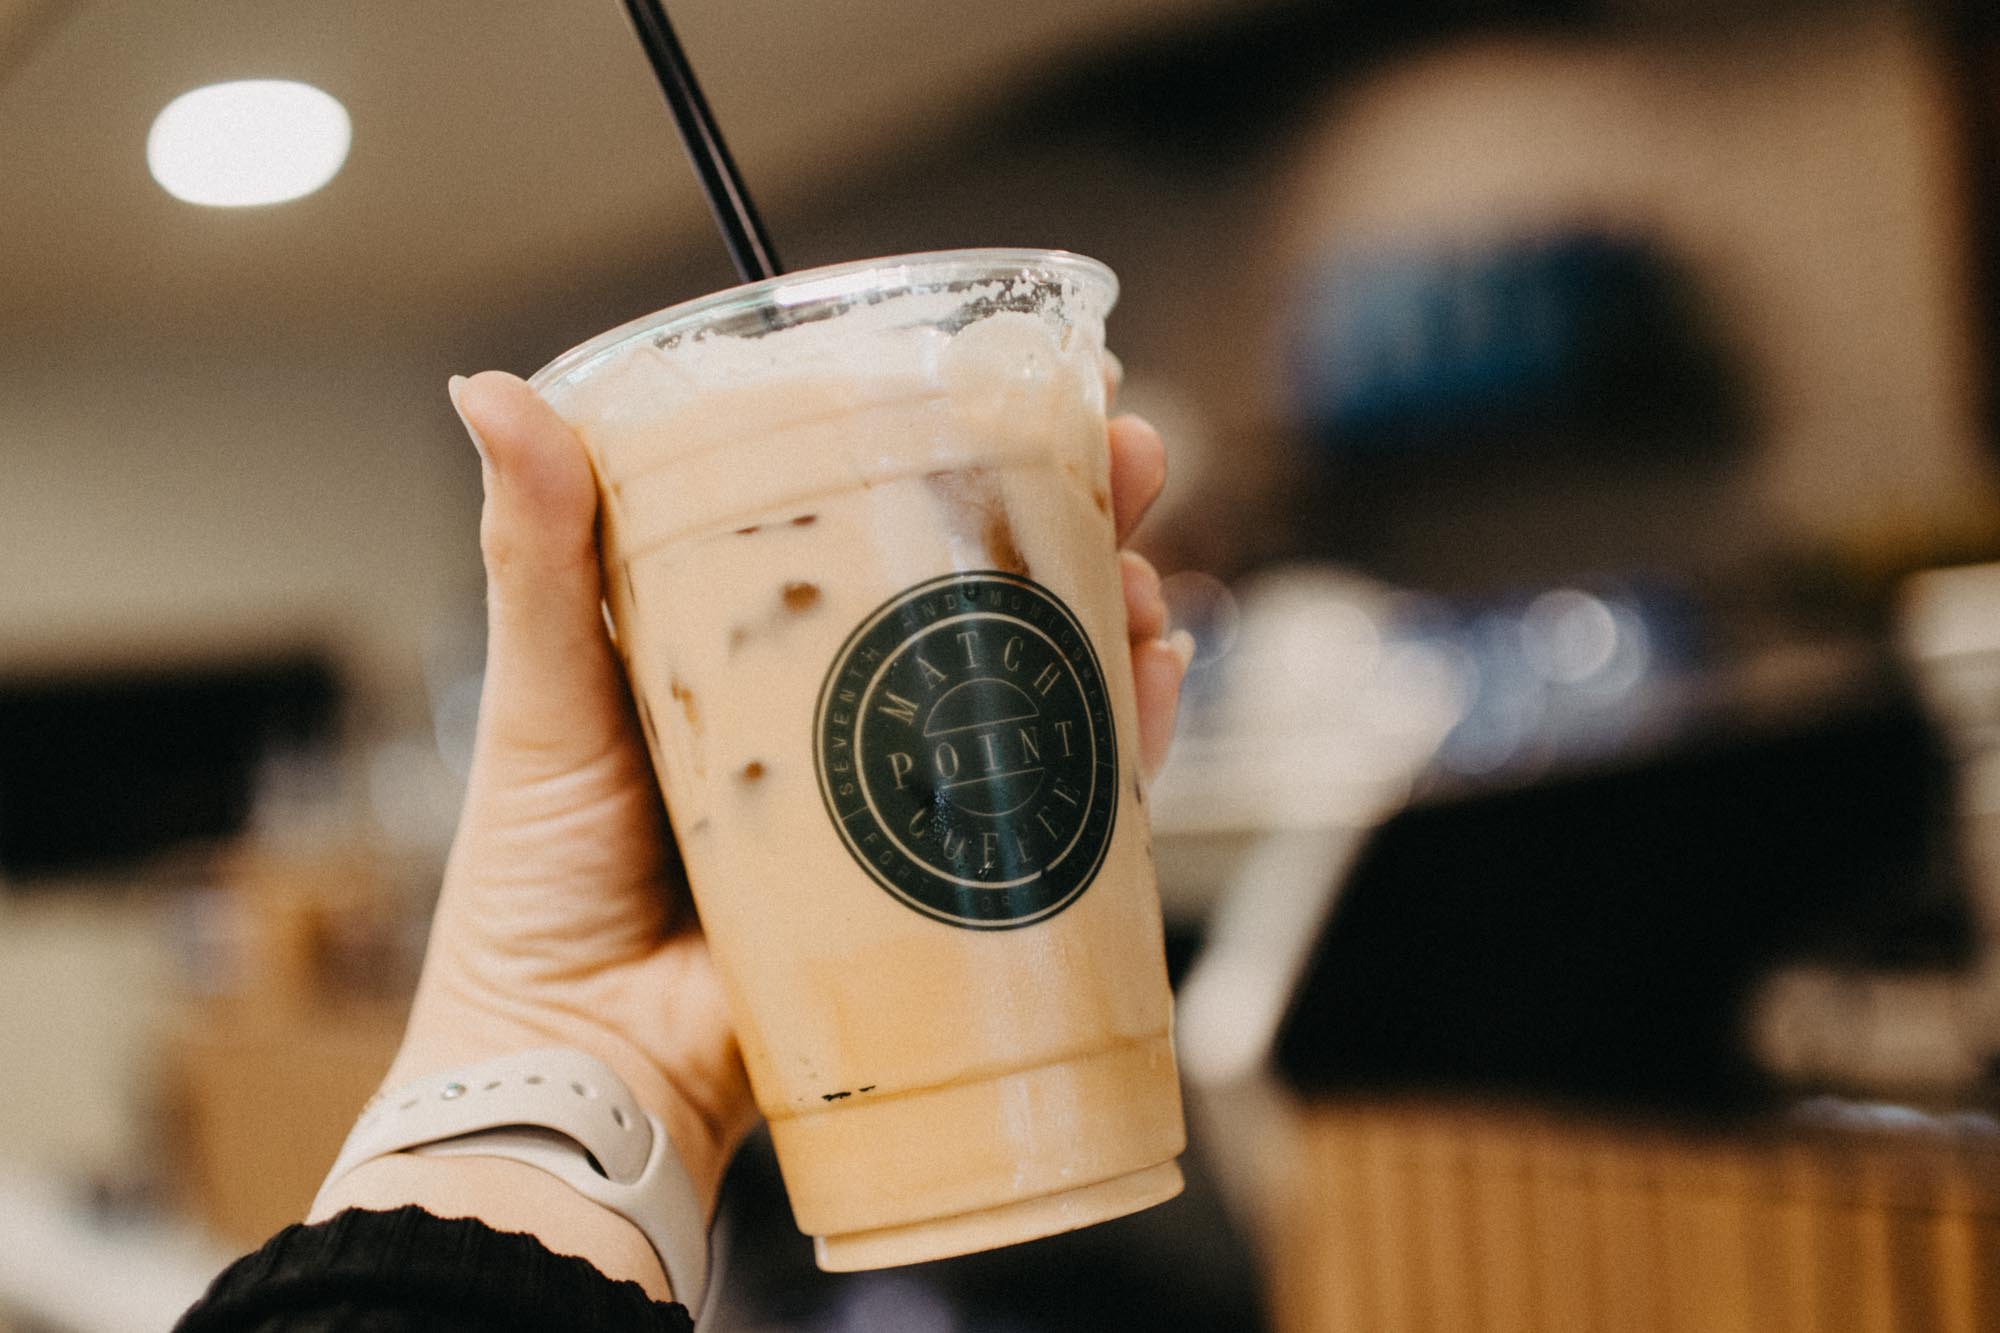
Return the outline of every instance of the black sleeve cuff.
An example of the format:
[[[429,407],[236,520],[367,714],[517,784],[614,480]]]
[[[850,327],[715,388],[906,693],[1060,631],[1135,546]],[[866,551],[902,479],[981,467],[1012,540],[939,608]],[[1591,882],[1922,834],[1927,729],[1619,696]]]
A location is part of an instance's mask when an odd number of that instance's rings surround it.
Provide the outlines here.
[[[350,1209],[321,1224],[290,1226],[224,1271],[177,1325],[177,1333],[299,1333],[306,1330],[437,1330],[577,1328],[692,1333],[691,1319],[684,1306],[654,1302],[635,1282],[611,1280],[581,1258],[555,1255],[531,1235],[499,1232],[474,1219],[441,1219],[414,1205],[383,1212]]]

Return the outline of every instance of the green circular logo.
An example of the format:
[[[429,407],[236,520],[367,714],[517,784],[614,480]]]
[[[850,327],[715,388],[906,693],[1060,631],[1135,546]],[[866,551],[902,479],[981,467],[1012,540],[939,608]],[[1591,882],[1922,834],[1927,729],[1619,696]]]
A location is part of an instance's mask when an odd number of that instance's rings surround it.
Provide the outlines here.
[[[943,922],[974,929],[1009,929],[1047,918],[1074,901],[1091,884],[1108,848],[1118,799],[1117,755],[1110,703],[1093,647],[1078,620],[1054,594],[1027,578],[989,571],[945,576],[913,587],[879,607],[847,639],[825,679],[815,719],[816,766],[826,806],[850,853],[884,889],[915,910]]]

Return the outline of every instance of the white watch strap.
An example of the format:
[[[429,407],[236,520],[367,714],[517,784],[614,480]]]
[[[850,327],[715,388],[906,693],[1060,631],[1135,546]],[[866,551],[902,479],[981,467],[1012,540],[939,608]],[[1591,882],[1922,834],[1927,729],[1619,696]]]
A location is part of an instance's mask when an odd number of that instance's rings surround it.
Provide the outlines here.
[[[483,1155],[521,1161],[553,1174],[589,1199],[627,1219],[645,1235],[661,1261],[676,1300],[698,1315],[708,1278],[706,1220],[692,1184],[661,1122],[641,1109],[621,1079],[607,1065],[577,1050],[547,1049],[515,1054],[427,1077],[371,1100],[352,1130],[320,1192],[364,1162],[403,1151],[431,1155]]]

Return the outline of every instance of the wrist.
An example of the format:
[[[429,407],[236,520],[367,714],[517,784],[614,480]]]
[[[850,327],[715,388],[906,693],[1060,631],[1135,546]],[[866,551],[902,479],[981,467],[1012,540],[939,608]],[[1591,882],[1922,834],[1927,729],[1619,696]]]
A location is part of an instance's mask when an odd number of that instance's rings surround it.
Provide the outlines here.
[[[429,1157],[400,1152],[356,1166],[323,1190],[307,1220],[319,1223],[349,1208],[383,1211],[416,1204],[438,1217],[475,1219],[496,1230],[531,1234],[551,1252],[585,1259],[608,1278],[635,1282],[654,1300],[676,1300],[661,1263],[646,1237],[632,1223],[586,1198],[551,1174],[522,1162],[483,1156]]]
[[[470,1041],[463,1032],[452,1031],[449,1040],[439,1040],[414,1023],[381,1087],[381,1096],[426,1076],[535,1047],[558,1045],[584,1053],[606,1064],[626,1086],[638,1104],[665,1126],[673,1153],[691,1182],[705,1219],[713,1216],[721,1182],[741,1132],[731,1133],[707,1107],[684,1094],[679,1084],[662,1073],[655,1062],[623,1039],[586,1025],[550,1023]]]
[[[532,1234],[553,1251],[582,1257],[613,1277],[632,1280],[656,1298],[668,1290],[692,1310],[700,1304],[708,1268],[706,1229],[720,1167],[694,1109],[637,1090],[608,1062],[574,1047],[543,1047],[438,1070],[384,1090],[364,1108],[311,1212],[316,1221],[347,1207],[392,1208],[414,1203],[438,1216],[475,1218],[501,1230]],[[705,1173],[699,1188],[686,1167],[691,1158]],[[661,1112],[673,1115],[681,1127],[669,1127]]]

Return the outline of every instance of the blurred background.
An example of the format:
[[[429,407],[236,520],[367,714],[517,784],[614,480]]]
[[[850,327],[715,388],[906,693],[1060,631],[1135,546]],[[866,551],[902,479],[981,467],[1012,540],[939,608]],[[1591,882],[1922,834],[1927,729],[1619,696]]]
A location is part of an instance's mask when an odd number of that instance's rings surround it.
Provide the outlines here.
[[[868,1276],[817,1275],[762,1145],[746,1150],[727,1188],[718,1330],[2000,1330],[2000,509],[2000,24],[1978,0],[1404,0],[677,1],[680,32],[789,264],[978,244],[1063,246],[1107,260],[1125,283],[1110,334],[1129,371],[1123,400],[1166,430],[1173,479],[1141,538],[1197,648],[1174,758],[1152,801],[1194,1134],[1187,1195],[1147,1214],[1010,1251]],[[599,329],[734,281],[637,47],[612,1],[314,5],[244,0],[0,0],[0,1330],[163,1329],[229,1257],[298,1215],[394,1046],[463,781],[482,663],[477,464],[445,400],[446,376],[497,365],[524,374]],[[148,173],[154,117],[190,88],[246,78],[303,80],[345,106],[352,146],[324,189],[269,207],[199,207]]]

